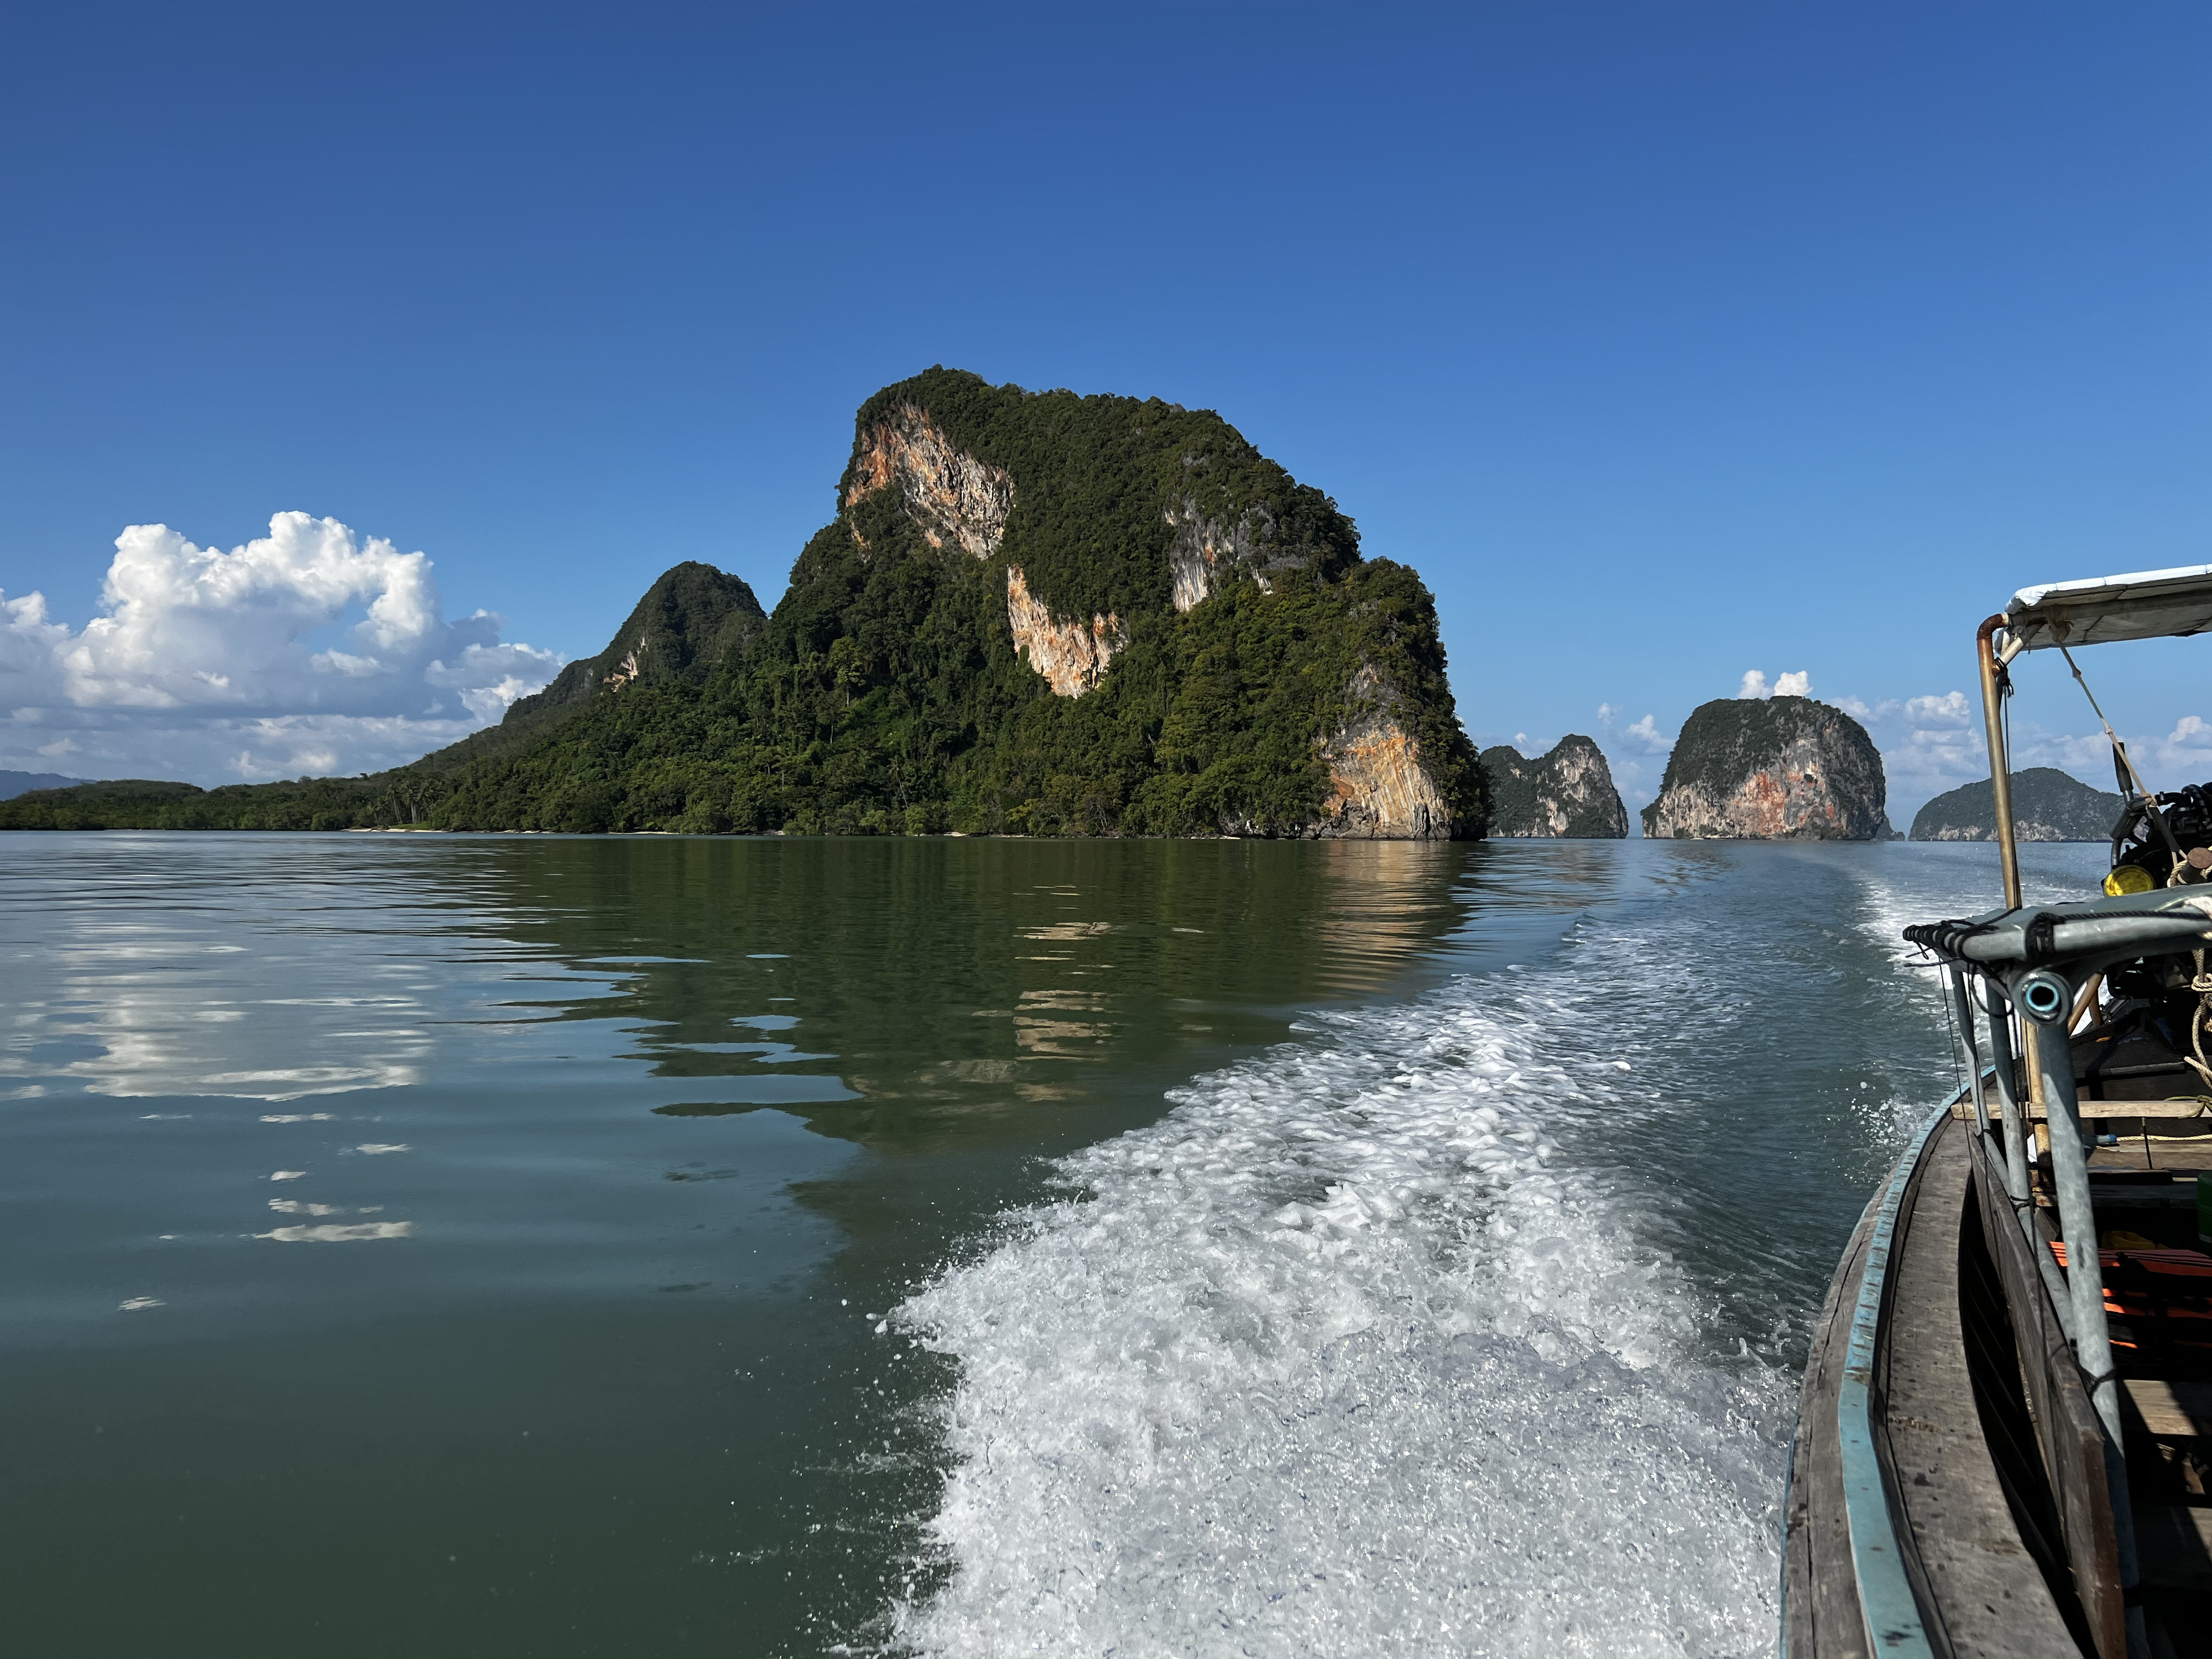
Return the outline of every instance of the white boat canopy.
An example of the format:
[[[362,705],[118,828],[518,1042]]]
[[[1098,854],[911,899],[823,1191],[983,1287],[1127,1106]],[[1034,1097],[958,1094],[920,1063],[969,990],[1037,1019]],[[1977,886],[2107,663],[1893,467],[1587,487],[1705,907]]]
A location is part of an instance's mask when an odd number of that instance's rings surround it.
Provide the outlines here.
[[[2019,651],[2193,635],[2212,629],[2212,564],[2049,584],[2020,590],[2007,606],[2005,626],[2010,639],[2003,655],[2008,659]]]

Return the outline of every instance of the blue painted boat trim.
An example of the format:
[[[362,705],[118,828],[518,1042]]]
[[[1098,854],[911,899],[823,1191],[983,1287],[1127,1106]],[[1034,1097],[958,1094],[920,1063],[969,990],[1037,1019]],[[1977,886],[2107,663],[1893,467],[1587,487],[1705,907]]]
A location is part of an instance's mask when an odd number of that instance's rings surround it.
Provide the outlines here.
[[[1869,1237],[1855,1305],[1836,1409],[1848,1531],[1862,1613],[1872,1651],[1888,1659],[1935,1659],[1907,1574],[1876,1449],[1873,1377],[1890,1259],[1902,1200],[1931,1137],[1951,1113],[1947,1103],[1922,1125],[1894,1168]]]

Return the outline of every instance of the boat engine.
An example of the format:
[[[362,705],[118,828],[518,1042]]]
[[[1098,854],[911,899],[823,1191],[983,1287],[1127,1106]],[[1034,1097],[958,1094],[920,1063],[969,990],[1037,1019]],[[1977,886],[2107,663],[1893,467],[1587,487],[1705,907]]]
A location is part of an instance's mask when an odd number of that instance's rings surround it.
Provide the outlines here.
[[[2130,798],[2112,833],[2112,867],[2105,882],[2106,891],[2114,896],[2206,880],[2212,871],[2212,785],[2200,784],[2155,796]]]
[[[2212,784],[2201,784],[2149,797],[2131,796],[2113,830],[2112,866],[2102,884],[2111,896],[2212,881]],[[2212,975],[2208,975],[2204,951],[2141,957],[2108,969],[2105,977],[2114,1025],[2154,1036],[2179,1059],[2203,1063],[2205,1035],[2212,1027]]]

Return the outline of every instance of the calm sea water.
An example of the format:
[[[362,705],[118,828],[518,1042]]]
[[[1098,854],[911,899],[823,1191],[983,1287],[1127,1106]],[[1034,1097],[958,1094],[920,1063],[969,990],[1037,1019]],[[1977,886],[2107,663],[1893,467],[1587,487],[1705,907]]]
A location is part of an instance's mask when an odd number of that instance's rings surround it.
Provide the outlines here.
[[[1771,1650],[1778,1504],[1802,1339],[1844,1237],[1905,1131],[1954,1077],[1936,1006],[1896,928],[1994,902],[1989,848],[1618,843],[1408,846],[106,835],[0,837],[0,1559],[13,1651],[79,1655],[1729,1654]],[[2050,896],[2087,891],[2100,848],[2033,849],[2030,882]]]

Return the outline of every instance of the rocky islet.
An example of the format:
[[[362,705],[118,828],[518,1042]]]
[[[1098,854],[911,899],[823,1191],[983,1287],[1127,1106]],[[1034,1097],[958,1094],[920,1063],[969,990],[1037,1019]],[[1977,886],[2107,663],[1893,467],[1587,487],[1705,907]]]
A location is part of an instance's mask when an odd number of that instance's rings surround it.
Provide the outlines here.
[[[1808,697],[1777,696],[1770,699],[1740,698],[1711,701],[1694,710],[1674,743],[1659,795],[1641,814],[1644,835],[1652,838],[1871,841],[1894,837],[1886,813],[1887,784],[1881,757],[1864,728],[1845,711]]]
[[[1605,757],[1593,738],[1571,733],[1540,757],[1527,758],[1509,744],[1483,750],[1480,758],[1490,784],[1492,808],[1489,834],[1498,837],[1620,839],[1629,835],[1629,819]]]

